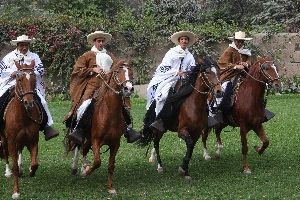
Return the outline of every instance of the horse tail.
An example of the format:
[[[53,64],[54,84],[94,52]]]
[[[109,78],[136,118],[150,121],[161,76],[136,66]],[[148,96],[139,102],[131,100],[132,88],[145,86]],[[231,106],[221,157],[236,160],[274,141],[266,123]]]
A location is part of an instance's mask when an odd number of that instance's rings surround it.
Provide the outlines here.
[[[145,115],[144,122],[144,126],[142,130],[140,132],[142,136],[137,142],[138,145],[144,147],[148,145],[153,139],[154,138],[153,131],[150,127],[150,126],[155,120],[156,116],[155,109],[156,103],[154,100],[151,105],[147,111]]]

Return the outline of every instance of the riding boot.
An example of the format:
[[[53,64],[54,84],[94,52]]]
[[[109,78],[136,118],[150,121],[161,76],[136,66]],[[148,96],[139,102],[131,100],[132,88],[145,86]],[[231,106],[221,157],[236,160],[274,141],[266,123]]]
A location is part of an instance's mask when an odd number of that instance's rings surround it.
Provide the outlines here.
[[[82,129],[74,129],[72,133],[68,135],[68,138],[73,141],[77,144],[81,144],[83,141],[83,133]]]
[[[126,129],[124,136],[127,138],[127,143],[132,143],[136,141],[142,137],[142,135],[134,130],[135,129],[131,129],[133,128],[129,125]]]
[[[47,141],[59,135],[60,134],[51,127],[52,126],[46,125],[44,130],[45,140]]]
[[[165,128],[162,120],[160,119],[155,121],[149,126],[151,129],[152,129],[162,133],[166,132],[166,128]]]
[[[265,117],[264,122],[267,122],[268,121],[275,116],[275,113],[272,112],[266,109],[265,110]]]

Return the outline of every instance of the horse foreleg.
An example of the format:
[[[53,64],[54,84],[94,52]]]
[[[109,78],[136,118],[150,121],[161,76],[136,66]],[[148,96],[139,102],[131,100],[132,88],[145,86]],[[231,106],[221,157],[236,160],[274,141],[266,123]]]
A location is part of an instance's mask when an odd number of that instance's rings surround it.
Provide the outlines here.
[[[16,199],[20,197],[18,182],[19,173],[18,158],[18,154],[16,145],[14,141],[10,140],[7,141],[9,153],[10,157],[11,155],[12,161],[12,171],[14,179],[14,183],[13,192],[14,192],[12,196],[13,199]]]
[[[94,140],[92,143],[92,150],[94,155],[94,159],[93,166],[88,166],[85,168],[87,176],[88,175],[90,175],[95,169],[99,168],[101,164],[100,153],[100,148],[99,144],[97,140]]]
[[[208,131],[202,131],[202,135],[201,133],[202,137],[203,151],[203,156],[205,160],[209,161],[211,160],[211,156],[209,154],[207,150],[207,146],[206,143],[208,136]]]
[[[262,125],[260,125],[260,126],[252,130],[254,130],[254,131],[261,140],[263,142],[262,146],[254,146],[254,148],[258,153],[260,156],[268,146],[269,145],[269,141],[266,136]]]
[[[193,140],[190,135],[187,135],[184,140],[185,140],[187,148],[186,154],[184,158],[183,157],[183,162],[180,167],[179,166],[178,172],[182,175],[187,179],[191,179],[191,178],[188,172],[188,167],[190,159],[191,159],[194,148],[194,144]]]
[[[220,136],[222,129],[216,129],[215,132],[218,145],[217,150],[215,154],[215,157],[218,159],[222,158],[221,157],[222,147],[223,149],[222,141]]]
[[[159,145],[160,139],[162,136],[162,134],[160,135],[154,131],[154,147],[157,157],[157,162],[158,166],[157,169],[158,173],[162,173],[163,171],[162,163],[159,151]]]
[[[37,159],[38,153],[38,143],[33,144],[30,148],[31,160],[31,164],[29,169],[30,171],[30,177],[34,177],[35,175],[36,170],[37,172],[38,167],[38,163]]]
[[[18,161],[19,171],[19,176],[20,178],[23,174],[22,161],[22,151],[19,151]]]
[[[247,159],[248,148],[247,143],[247,139],[246,135],[248,131],[245,130],[245,128],[240,127],[240,133],[242,146],[243,162],[243,169],[245,174],[251,174],[251,171],[248,166]]]
[[[108,168],[108,176],[107,191],[111,194],[116,194],[116,190],[113,188],[112,183],[112,178],[115,166],[115,158],[118,150],[120,146],[120,141],[118,142],[116,142],[116,144],[110,146],[110,154]]]
[[[91,145],[91,141],[92,140],[88,139],[85,144],[84,144],[82,148],[83,148],[83,154],[82,163],[81,172],[80,174],[82,178],[85,178],[87,176],[86,172],[86,168],[89,167],[90,167],[90,163],[86,158],[86,156],[90,149]]]
[[[70,172],[73,176],[74,175],[77,173],[78,165],[78,160],[79,148],[80,147],[76,146],[74,152],[73,162],[71,166]]]
[[[12,174],[11,170],[10,170],[8,157],[9,157],[8,149],[7,145],[7,141],[5,141],[2,137],[3,152],[4,159],[6,164],[5,176],[6,178],[10,178]]]

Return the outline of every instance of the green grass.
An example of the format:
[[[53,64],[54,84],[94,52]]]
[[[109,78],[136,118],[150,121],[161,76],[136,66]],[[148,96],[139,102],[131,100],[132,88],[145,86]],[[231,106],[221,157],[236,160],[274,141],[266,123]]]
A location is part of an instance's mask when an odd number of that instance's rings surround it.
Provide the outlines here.
[[[64,157],[64,148],[62,144],[64,124],[61,123],[69,108],[71,102],[50,102],[49,107],[55,121],[54,128],[60,132],[60,136],[46,142],[42,133],[40,134],[39,153],[39,168],[34,178],[29,177],[28,167],[30,162],[28,150],[24,150],[24,176],[19,179],[21,199],[150,199],[245,199],[300,199],[299,140],[300,127],[299,123],[300,115],[300,95],[286,95],[281,96],[269,95],[267,108],[276,113],[275,117],[264,125],[266,134],[270,142],[269,146],[262,155],[258,155],[252,147],[256,145],[261,145],[261,141],[252,131],[248,133],[248,164],[253,174],[245,175],[242,171],[242,159],[239,129],[226,128],[229,132],[222,132],[222,137],[224,146],[221,159],[217,160],[213,157],[217,146],[214,134],[210,135],[208,139],[208,148],[213,160],[209,162],[205,161],[202,156],[203,152],[201,141],[197,142],[189,167],[192,180],[186,180],[177,173],[178,167],[181,163],[186,149],[184,141],[178,138],[176,133],[167,132],[161,141],[161,155],[165,172],[159,175],[156,170],[157,164],[148,163],[149,155],[145,156],[147,148],[140,148],[133,144],[127,144],[124,136],[116,160],[116,165],[113,180],[113,185],[117,191],[117,195],[112,196],[107,193],[105,186],[107,182],[107,175],[108,153],[102,154],[102,166],[84,180],[78,175],[70,175],[69,171],[72,161],[72,156]],[[132,113],[134,120],[134,128],[140,131],[145,111],[145,99],[132,98]],[[5,162],[1,159],[0,164],[1,175],[0,180],[0,199],[11,199],[13,183],[13,178],[8,179],[4,178]],[[89,160],[92,161],[92,153],[89,153]],[[103,147],[100,151],[105,151],[107,147]]]

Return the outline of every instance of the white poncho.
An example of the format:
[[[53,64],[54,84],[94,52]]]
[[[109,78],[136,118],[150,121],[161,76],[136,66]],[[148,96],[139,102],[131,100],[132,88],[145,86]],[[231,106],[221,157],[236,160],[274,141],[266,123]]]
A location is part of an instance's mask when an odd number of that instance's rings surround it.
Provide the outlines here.
[[[195,60],[192,54],[187,50],[189,49],[183,50],[179,45],[170,49],[166,54],[161,63],[157,68],[154,74],[152,79],[149,84],[147,90],[147,102],[146,109],[148,110],[154,100],[156,100],[156,106],[155,110],[157,116],[163,107],[168,94],[170,88],[173,87],[180,78],[177,74],[180,71],[190,71],[191,67],[195,66]]]

